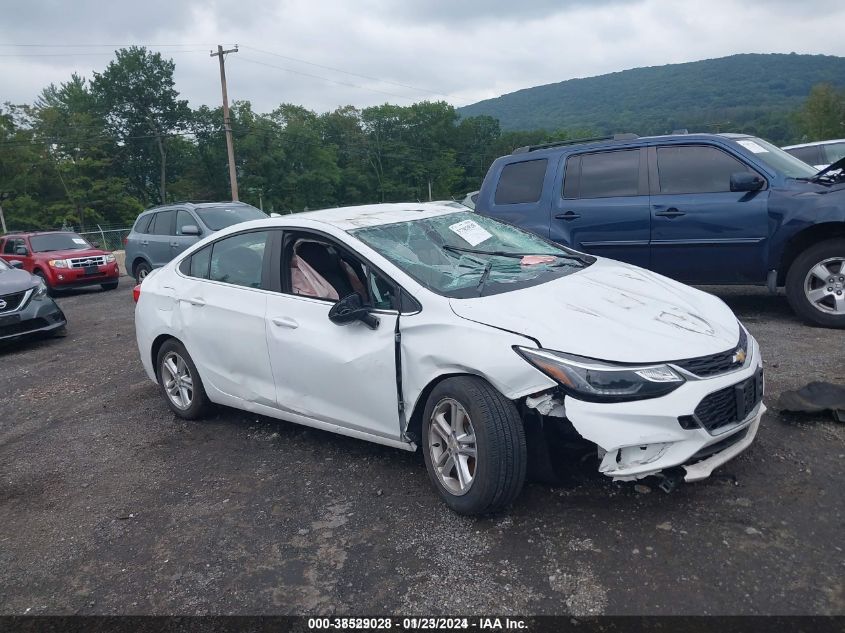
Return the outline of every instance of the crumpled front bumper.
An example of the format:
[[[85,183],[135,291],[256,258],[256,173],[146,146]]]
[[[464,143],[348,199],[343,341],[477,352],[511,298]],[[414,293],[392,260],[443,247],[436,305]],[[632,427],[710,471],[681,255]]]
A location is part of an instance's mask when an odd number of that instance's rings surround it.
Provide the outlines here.
[[[581,401],[568,396],[564,399],[565,415],[581,436],[595,443],[604,453],[598,470],[616,480],[636,480],[671,468],[684,467],[686,481],[696,481],[708,477],[714,469],[744,451],[754,440],[766,407],[761,401],[743,420],[710,432],[704,428],[683,429],[679,421],[680,417],[693,415],[696,408],[707,395],[750,379],[763,367],[758,343],[749,335],[749,356],[741,370],[710,378],[691,379],[672,393],[659,398],[623,403],[594,403]]]

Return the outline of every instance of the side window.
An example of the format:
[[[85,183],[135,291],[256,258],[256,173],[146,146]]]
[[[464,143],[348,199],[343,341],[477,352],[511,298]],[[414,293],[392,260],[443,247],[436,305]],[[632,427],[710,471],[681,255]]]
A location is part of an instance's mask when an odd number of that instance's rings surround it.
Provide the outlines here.
[[[16,240],[10,238],[5,241],[5,244],[3,250],[3,254],[14,254],[15,250]]]
[[[168,211],[161,211],[156,214],[148,232],[155,235],[172,235],[172,228],[173,217],[175,213],[172,209]]]
[[[151,223],[155,216],[155,214],[147,214],[147,215],[140,217],[136,223],[135,227],[135,231],[139,233],[149,233],[149,230]]]
[[[845,157],[845,143],[833,143],[824,146],[825,158],[827,159],[816,164],[832,164],[840,160]]]
[[[640,149],[596,153],[570,157],[567,161],[563,194],[564,198],[599,198],[629,196],[636,196],[639,192],[639,175]]]
[[[182,231],[182,227],[189,225],[198,226],[198,224],[194,217],[187,211],[183,209],[178,209],[176,217],[176,235],[183,235]]]
[[[208,279],[216,281],[253,288],[261,288],[264,256],[269,235],[267,231],[256,231],[236,235],[219,240],[211,245],[211,253]],[[201,270],[201,260],[197,261],[197,272]],[[192,259],[192,269],[194,264],[193,260],[196,255]]]
[[[289,241],[283,261],[286,265],[288,275],[283,277],[291,294],[328,300],[333,302],[353,293],[361,295],[365,303],[377,309],[398,309],[399,298],[396,294],[395,286],[367,264],[340,247],[322,238],[303,234]]]
[[[189,257],[184,259],[180,264],[179,269],[182,274],[192,277],[203,279],[209,279],[209,268],[212,246],[207,246],[194,253]]]
[[[787,151],[800,160],[810,165],[816,165],[824,163],[826,161],[821,160],[820,150],[819,146],[807,146],[809,147],[794,148]]]
[[[730,174],[749,171],[748,167],[725,152],[710,146],[675,146],[657,148],[657,157],[660,193],[671,194],[730,192]]]
[[[496,204],[506,204],[529,203],[538,202],[541,196],[547,167],[547,158],[508,164],[503,169],[496,190],[494,200]]]

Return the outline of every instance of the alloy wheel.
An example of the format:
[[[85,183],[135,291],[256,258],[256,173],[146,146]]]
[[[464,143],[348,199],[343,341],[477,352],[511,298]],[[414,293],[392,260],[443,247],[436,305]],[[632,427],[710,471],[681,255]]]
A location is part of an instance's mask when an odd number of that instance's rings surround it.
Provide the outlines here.
[[[453,495],[462,496],[469,491],[475,478],[477,463],[477,449],[475,432],[469,415],[461,403],[451,398],[444,398],[434,408],[429,421],[428,448],[434,470],[441,484]]]
[[[189,409],[193,400],[193,379],[189,367],[185,361],[177,352],[169,351],[163,359],[161,368],[162,376],[162,382],[169,398],[174,405],[180,409]]]
[[[823,312],[836,315],[845,315],[845,257],[836,257],[823,260],[811,268],[805,277],[804,288],[806,298],[814,308]]]

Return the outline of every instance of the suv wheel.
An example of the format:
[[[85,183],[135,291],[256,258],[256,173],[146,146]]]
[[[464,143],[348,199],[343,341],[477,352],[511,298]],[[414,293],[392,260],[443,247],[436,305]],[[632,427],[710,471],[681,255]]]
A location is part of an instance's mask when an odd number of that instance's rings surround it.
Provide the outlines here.
[[[142,261],[135,265],[134,271],[135,279],[139,285],[151,270],[150,266],[146,261]]]
[[[54,294],[54,290],[51,286],[48,280],[43,272],[39,270],[35,270],[33,274],[37,276],[42,280],[45,285],[47,289],[47,295],[52,297]]]
[[[823,241],[812,246],[797,257],[788,271],[786,283],[787,296],[790,304],[797,314],[810,323],[824,327],[845,328],[845,239],[840,238]]]
[[[162,393],[168,405],[175,414],[182,418],[192,420],[201,418],[209,406],[209,402],[200,377],[196,367],[187,351],[181,343],[174,339],[170,339],[161,346],[157,358],[157,367],[158,380]]]
[[[451,508],[460,514],[475,515],[493,513],[511,504],[521,492],[526,474],[527,452],[523,424],[515,405],[483,379],[466,376],[446,379],[436,386],[429,397],[424,411],[422,437],[425,464],[430,478],[440,495]]]

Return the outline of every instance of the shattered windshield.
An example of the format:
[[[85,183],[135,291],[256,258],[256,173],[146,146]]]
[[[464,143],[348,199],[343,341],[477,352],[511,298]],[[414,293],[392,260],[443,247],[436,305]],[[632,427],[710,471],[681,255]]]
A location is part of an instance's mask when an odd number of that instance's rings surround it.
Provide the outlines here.
[[[564,248],[517,228],[471,212],[458,212],[437,216],[352,230],[351,234],[381,254],[410,276],[434,291],[449,297],[462,298],[496,294],[546,282],[578,271],[591,263],[592,259]]]

